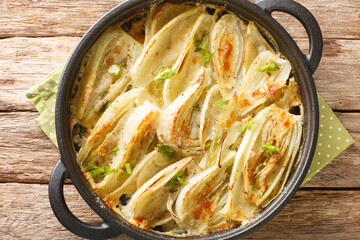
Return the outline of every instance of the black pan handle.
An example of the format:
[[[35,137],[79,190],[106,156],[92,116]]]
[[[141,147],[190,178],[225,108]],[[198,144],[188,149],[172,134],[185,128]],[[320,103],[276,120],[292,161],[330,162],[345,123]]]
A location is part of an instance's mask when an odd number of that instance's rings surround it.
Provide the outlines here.
[[[305,59],[312,74],[315,72],[320,62],[322,54],[323,48],[323,42],[321,30],[319,25],[314,16],[305,7],[298,3],[292,0],[261,0],[254,3],[257,5],[266,13],[270,14],[274,11],[279,11],[287,13],[293,16],[298,20],[299,20],[304,27],[308,35],[309,39],[309,52],[305,55]]]
[[[113,230],[110,225],[104,222],[99,226],[90,225],[85,223],[81,221],[76,217],[72,214],[67,205],[64,198],[63,189],[64,181],[70,178],[63,164],[60,159],[54,168],[50,178],[49,189],[49,197],[51,206],[54,213],[57,218],[61,224],[71,232],[81,237],[91,239],[105,239],[109,238],[114,237],[120,234],[120,233]]]

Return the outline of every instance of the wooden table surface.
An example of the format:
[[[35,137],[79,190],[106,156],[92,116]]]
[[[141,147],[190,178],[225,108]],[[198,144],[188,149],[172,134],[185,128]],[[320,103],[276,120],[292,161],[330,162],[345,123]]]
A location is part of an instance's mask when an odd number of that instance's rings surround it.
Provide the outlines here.
[[[51,171],[54,165],[59,159],[59,154],[56,148],[36,124],[34,119],[39,115],[25,96],[25,91],[60,64],[65,62],[85,31],[99,18],[123,0],[104,0],[98,1],[78,0],[0,0],[0,239],[78,239],[61,225],[54,216],[49,204],[47,189]],[[324,54],[319,67],[314,76],[318,90],[343,123],[355,140],[353,145],[335,159],[300,190],[280,214],[259,230],[247,237],[247,239],[360,239],[360,107],[360,0],[347,0],[298,0],[312,12],[319,22],[323,32],[324,42]],[[66,199],[71,210],[83,221],[94,224],[102,222],[84,202],[72,185],[68,183],[65,187]],[[307,36],[301,24],[288,15],[276,12],[273,16],[282,23],[306,53],[307,47]],[[131,239],[122,234],[116,239]]]

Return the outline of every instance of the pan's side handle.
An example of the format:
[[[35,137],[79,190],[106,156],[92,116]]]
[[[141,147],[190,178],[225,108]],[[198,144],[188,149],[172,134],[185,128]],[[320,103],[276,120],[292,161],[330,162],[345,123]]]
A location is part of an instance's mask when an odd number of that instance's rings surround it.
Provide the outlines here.
[[[120,233],[113,230],[110,225],[104,222],[99,226],[90,225],[83,222],[73,215],[66,204],[63,192],[64,181],[69,178],[68,174],[61,160],[55,166],[50,178],[49,189],[49,198],[52,209],[55,215],[61,224],[71,232],[81,237],[92,239],[105,239],[109,238],[114,237],[120,234]]]
[[[315,72],[320,62],[322,54],[323,48],[323,40],[321,30],[319,25],[314,16],[305,7],[298,3],[292,0],[261,0],[254,3],[257,5],[266,13],[270,14],[274,11],[279,11],[287,13],[293,16],[302,23],[305,29],[309,38],[309,52],[305,55],[305,59],[310,70],[312,74]]]

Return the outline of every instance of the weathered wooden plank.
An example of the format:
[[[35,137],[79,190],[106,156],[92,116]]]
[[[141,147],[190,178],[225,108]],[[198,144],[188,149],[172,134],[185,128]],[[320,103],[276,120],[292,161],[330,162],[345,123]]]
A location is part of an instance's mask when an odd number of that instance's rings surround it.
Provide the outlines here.
[[[283,209],[281,213],[270,222],[260,229],[245,239],[297,239],[301,240],[314,239],[357,239],[360,235],[360,210],[360,191],[299,191],[287,206]],[[0,196],[0,236],[4,239],[40,239],[80,239],[69,232],[58,222],[51,210],[47,194],[47,185],[11,183],[0,184],[2,194]],[[92,224],[99,224],[101,220],[86,204],[76,191],[73,185],[67,185],[64,190],[67,203],[75,215],[85,222]],[[114,238],[120,240],[130,240],[131,238],[124,235]]]
[[[4,39],[0,40],[0,89],[1,93],[0,100],[0,110],[34,110],[34,108],[25,96],[25,91],[53,70],[59,65],[66,62],[80,38],[75,37],[58,37],[56,38],[18,38]]]
[[[27,36],[35,37],[42,36],[81,36],[105,13],[125,0],[107,0],[103,1],[69,0],[52,0],[38,1],[22,0],[18,1],[4,0],[0,2],[0,11],[2,15],[0,19],[0,37]]]
[[[48,183],[50,174],[53,166],[60,158],[59,151],[36,124],[35,119],[38,115],[38,113],[26,112],[11,112],[9,113],[0,113],[0,182],[33,182]]]
[[[250,235],[246,239],[297,239],[302,240],[325,239],[359,239],[360,235],[360,223],[359,225],[360,216],[358,203],[355,203],[359,197],[359,191],[299,191],[287,206],[274,219],[259,230]]]
[[[359,14],[360,8],[360,2],[348,0],[342,1],[320,0],[315,1],[307,0],[295,0],[307,8],[314,16],[318,22],[322,31],[324,38],[335,39],[360,39],[360,19]],[[294,37],[307,37],[306,33],[303,29],[299,21],[285,13],[275,12],[271,15]]]
[[[329,105],[331,108],[336,109],[359,110],[360,96],[360,69],[356,61],[360,56],[360,41],[324,40],[324,50],[322,59],[318,68],[314,75],[314,79],[316,84],[317,90]]]
[[[35,119],[39,113],[31,112],[2,112],[0,115],[0,154],[0,182],[48,183],[50,174],[53,167],[60,157],[57,149],[36,124]],[[360,187],[360,177],[358,173],[360,172],[360,131],[357,123],[360,117],[360,113],[339,113],[338,115],[342,121],[349,130],[356,142],[347,150],[334,160],[309,182],[303,187]]]
[[[83,239],[74,235],[65,229],[58,221],[52,211],[50,205],[48,198],[47,184],[29,184],[8,183],[4,184],[0,184],[1,189],[0,200],[1,200],[0,207],[0,233],[1,239],[21,239],[26,240],[39,239]],[[69,207],[79,219],[95,225],[101,223],[101,218],[96,215],[80,196],[72,185],[68,185],[64,187],[65,197]],[[125,236],[120,236],[118,240],[130,240]]]
[[[356,61],[360,56],[360,40],[344,40],[324,39],[323,41],[324,45],[323,54],[321,61],[313,77],[318,91],[332,109],[345,110],[359,110],[360,90],[360,82],[356,79],[360,79],[360,68],[358,68]],[[294,39],[303,53],[307,53],[308,47],[308,39]]]
[[[324,99],[333,109],[344,110],[359,110],[360,106],[358,100],[360,100],[360,81],[356,80],[360,78],[360,70],[356,61],[360,56],[360,40],[339,40],[323,39],[324,47],[321,61],[313,77],[318,91]],[[307,54],[308,46],[308,39],[295,39],[295,41],[303,52]]]
[[[77,0],[73,1],[51,0],[40,1],[20,0],[16,1],[6,0],[0,1],[0,11],[2,15],[0,19],[0,37],[25,36],[81,36],[103,15],[112,8],[125,0],[113,0],[95,1]],[[358,13],[360,10],[360,5],[358,1],[346,0],[341,1],[323,0],[314,1],[310,0],[297,0],[312,12],[319,22],[325,38],[336,38],[359,39],[360,35],[359,31],[360,25],[360,19]],[[305,37],[305,31],[299,31],[300,24],[294,20],[290,20],[290,15],[274,13],[275,17],[296,37]]]
[[[26,98],[24,92],[34,84],[59,65],[67,60],[80,38],[64,37],[56,37],[52,38],[13,38],[0,40],[0,90],[2,93],[0,96],[0,110],[4,111],[9,110],[34,110],[33,106]],[[314,77],[318,90],[331,107],[337,109],[360,109],[360,69],[357,65],[360,54],[360,40],[325,40],[324,55],[319,67]],[[303,49],[306,44],[306,39],[298,39],[298,43]]]

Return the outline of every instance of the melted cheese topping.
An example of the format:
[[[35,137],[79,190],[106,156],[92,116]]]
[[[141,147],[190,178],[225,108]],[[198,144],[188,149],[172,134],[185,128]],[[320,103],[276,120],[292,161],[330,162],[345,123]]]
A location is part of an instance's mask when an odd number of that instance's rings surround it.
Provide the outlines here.
[[[261,208],[265,207],[280,194],[299,156],[303,123],[301,99],[298,86],[291,74],[292,67],[288,60],[270,46],[253,22],[246,22],[234,14],[225,12],[220,8],[201,5],[177,5],[169,4],[154,5],[148,10],[132,18],[108,28],[97,41],[84,59],[73,92],[71,103],[71,123],[73,127],[74,148],[78,150],[77,161],[95,192],[114,211],[134,225],[144,229],[170,235],[185,236],[204,235],[249,222]]]

